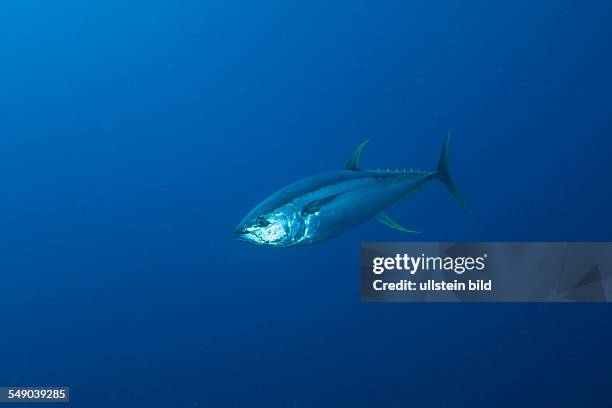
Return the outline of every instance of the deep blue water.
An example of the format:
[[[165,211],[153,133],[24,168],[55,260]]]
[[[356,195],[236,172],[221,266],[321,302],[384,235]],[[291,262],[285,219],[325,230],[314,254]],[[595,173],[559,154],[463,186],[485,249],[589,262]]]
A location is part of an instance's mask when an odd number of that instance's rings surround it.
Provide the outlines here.
[[[0,219],[1,292],[0,385],[64,385],[72,387],[72,407],[220,407],[310,408],[315,407],[526,406],[611,407],[612,309],[604,304],[361,304],[359,296],[359,247],[361,241],[437,240],[501,240],[612,241],[610,158],[612,151],[612,34],[610,1],[544,0],[511,2],[467,1],[238,2],[234,1],[52,1],[4,0],[0,6]],[[234,241],[231,233],[244,214],[268,194],[301,177],[342,167],[358,143],[369,137],[362,166],[434,168],[446,129],[453,128],[450,165],[458,185],[478,216],[471,220],[440,184],[430,184],[390,211],[399,221],[426,233],[409,237],[371,221],[331,241],[310,247],[275,250]]]

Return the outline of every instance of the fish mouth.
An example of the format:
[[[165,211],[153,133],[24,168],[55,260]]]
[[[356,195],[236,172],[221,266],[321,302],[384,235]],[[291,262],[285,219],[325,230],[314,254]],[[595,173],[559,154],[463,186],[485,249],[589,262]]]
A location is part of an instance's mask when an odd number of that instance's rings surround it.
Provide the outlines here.
[[[245,229],[247,228],[239,228],[241,227],[237,228],[233,232],[235,236],[239,236],[244,235],[250,233]]]
[[[234,232],[234,238],[240,241],[255,245],[267,245],[257,234],[245,227],[238,227]]]
[[[252,235],[250,231],[249,231],[245,228],[244,228],[239,227],[235,229],[233,233],[235,238],[239,240],[247,242],[251,242],[252,241],[251,237]]]

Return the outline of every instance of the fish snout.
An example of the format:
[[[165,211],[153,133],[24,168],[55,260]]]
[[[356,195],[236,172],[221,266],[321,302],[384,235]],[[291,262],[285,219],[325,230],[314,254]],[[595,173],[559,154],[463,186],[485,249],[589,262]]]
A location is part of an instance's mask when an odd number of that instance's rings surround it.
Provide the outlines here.
[[[244,241],[249,241],[248,236],[250,232],[247,230],[246,226],[242,225],[237,226],[233,232],[234,238]]]
[[[237,237],[248,233],[248,232],[245,227],[241,226],[238,226],[234,231],[234,236],[236,236]]]

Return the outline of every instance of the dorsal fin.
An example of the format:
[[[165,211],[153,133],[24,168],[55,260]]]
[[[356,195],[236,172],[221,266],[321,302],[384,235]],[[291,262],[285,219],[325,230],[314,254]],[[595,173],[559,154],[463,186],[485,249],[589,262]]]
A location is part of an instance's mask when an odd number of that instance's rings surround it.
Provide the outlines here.
[[[421,231],[418,231],[404,227],[395,221],[387,214],[383,212],[381,212],[375,216],[375,219],[381,223],[391,228],[395,229],[399,231],[410,233],[421,233]]]
[[[360,170],[360,158],[363,151],[366,145],[369,141],[370,140],[366,140],[360,144],[353,153],[351,158],[347,163],[345,167],[345,169],[350,170],[356,170],[356,171]]]

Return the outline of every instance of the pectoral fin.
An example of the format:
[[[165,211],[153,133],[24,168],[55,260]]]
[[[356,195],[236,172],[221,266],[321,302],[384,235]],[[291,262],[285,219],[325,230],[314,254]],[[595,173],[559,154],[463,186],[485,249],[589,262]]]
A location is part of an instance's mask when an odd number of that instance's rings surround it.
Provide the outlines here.
[[[407,228],[399,224],[395,221],[387,214],[383,212],[381,212],[375,216],[375,219],[381,223],[387,226],[396,230],[408,233],[421,233],[421,231],[417,231],[412,229]]]
[[[330,196],[329,196],[319,200],[313,201],[305,205],[302,210],[302,214],[313,214],[319,211],[322,206],[334,200],[338,195],[338,194]]]

